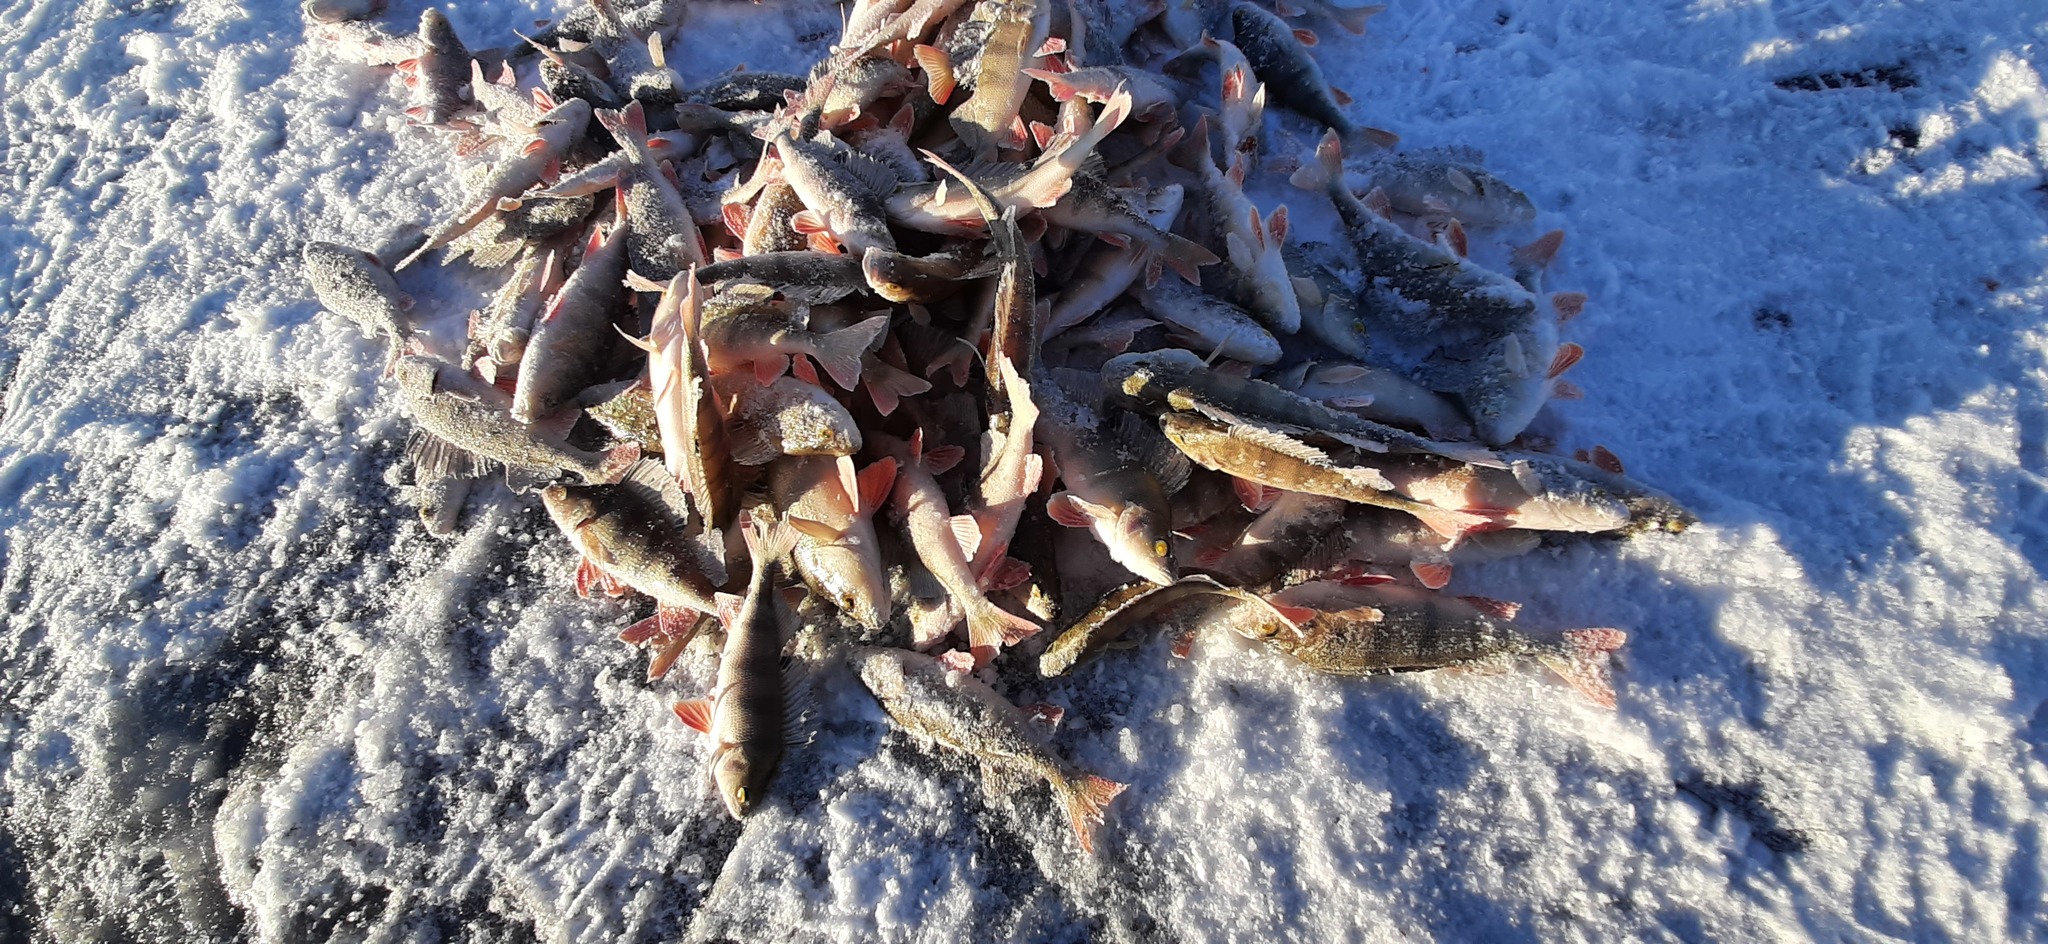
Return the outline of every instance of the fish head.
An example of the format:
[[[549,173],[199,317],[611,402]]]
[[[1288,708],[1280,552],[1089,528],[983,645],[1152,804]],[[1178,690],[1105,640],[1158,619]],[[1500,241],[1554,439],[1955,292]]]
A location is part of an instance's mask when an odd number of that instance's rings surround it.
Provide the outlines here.
[[[1170,515],[1141,502],[1131,502],[1112,518],[1098,519],[1096,530],[1112,558],[1136,575],[1156,584],[1172,584],[1178,577],[1168,536],[1170,532]]]
[[[600,510],[590,488],[576,488],[555,484],[542,489],[541,496],[544,505],[550,515],[564,533],[574,536],[585,526],[600,516]]]
[[[864,251],[861,262],[862,272],[867,283],[877,294],[890,301],[901,303],[914,300],[916,294],[908,288],[907,276],[914,276],[915,272],[905,272],[906,258],[902,254],[889,251],[878,246],[870,246]]]
[[[460,42],[451,23],[442,11],[433,7],[429,7],[421,12],[418,36],[428,46],[437,48],[460,47]]]
[[[712,758],[712,774],[721,798],[734,818],[744,818],[760,805],[767,797],[770,784],[779,766],[779,757],[766,760],[753,757],[739,745],[723,745]]]
[[[798,560],[803,574],[815,589],[848,617],[869,629],[879,629],[888,621],[891,605],[887,582],[880,565],[879,551],[871,537],[864,543],[852,540],[857,536],[850,532],[836,543],[815,543],[807,541],[798,548]]]
[[[556,150],[563,150],[586,133],[592,114],[591,104],[583,98],[567,98],[536,121],[536,129],[549,138]]]

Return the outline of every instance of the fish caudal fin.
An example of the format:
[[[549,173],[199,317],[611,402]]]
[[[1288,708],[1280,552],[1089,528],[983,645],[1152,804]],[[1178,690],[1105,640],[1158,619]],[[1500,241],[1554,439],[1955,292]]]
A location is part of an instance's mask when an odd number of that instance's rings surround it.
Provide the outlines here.
[[[1011,646],[1039,632],[1042,627],[1030,620],[1006,611],[992,603],[988,603],[983,607],[979,608],[968,618],[970,646],[977,649],[1001,646]]]
[[[1302,164],[1289,178],[1293,185],[1305,190],[1316,191],[1327,190],[1341,186],[1343,145],[1336,130],[1331,128],[1321,139],[1315,151],[1315,161]]]
[[[1072,780],[1057,774],[1052,779],[1053,786],[1067,812],[1071,825],[1083,850],[1090,853],[1094,852],[1094,827],[1103,822],[1105,807],[1128,786],[1091,775],[1084,775]]]
[[[1540,653],[1537,660],[1595,704],[1611,710],[1616,707],[1608,656],[1626,642],[1626,633],[1609,627],[1566,631],[1557,650]]]
[[[858,384],[862,370],[862,354],[886,332],[891,318],[887,315],[878,315],[859,323],[821,336],[813,353],[826,373],[841,389],[852,390]]]

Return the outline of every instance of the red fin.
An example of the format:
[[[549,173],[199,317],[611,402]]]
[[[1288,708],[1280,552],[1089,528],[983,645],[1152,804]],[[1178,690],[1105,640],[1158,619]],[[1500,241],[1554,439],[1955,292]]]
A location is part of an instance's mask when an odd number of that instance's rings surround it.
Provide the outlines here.
[[[1561,247],[1564,237],[1564,231],[1560,229],[1546,233],[1530,243],[1514,250],[1511,257],[1512,264],[1518,268],[1540,268],[1547,267]]]
[[[1066,51],[1068,47],[1067,41],[1063,37],[1051,36],[1046,39],[1037,50],[1030,55],[1035,58],[1039,58],[1057,55]]]
[[[723,247],[713,250],[713,258],[715,262],[724,262],[736,259],[741,258],[743,254],[740,250]]]
[[[1429,589],[1440,590],[1450,582],[1454,566],[1446,562],[1435,562],[1413,561],[1409,566],[1416,579]]]
[[[680,720],[691,729],[707,735],[711,734],[714,703],[708,697],[675,702],[672,710]]]
[[[953,650],[936,657],[936,661],[956,672],[969,673],[975,670],[983,662],[972,654],[958,650]]]
[[[1319,37],[1311,30],[1298,28],[1292,31],[1294,38],[1304,46],[1312,47],[1319,43]]]
[[[1130,238],[1121,234],[1103,232],[1096,234],[1098,239],[1104,243],[1119,249],[1127,248],[1130,244]]]
[[[1212,569],[1223,560],[1227,553],[1227,549],[1220,547],[1207,547],[1198,551],[1195,557],[1195,563],[1199,566],[1206,569]]]
[[[1088,514],[1080,508],[1071,494],[1066,491],[1054,495],[1047,501],[1046,508],[1049,517],[1058,524],[1071,528],[1084,528],[1091,526],[1092,520]]]
[[[814,386],[823,386],[818,373],[808,357],[801,355],[793,355],[788,358],[790,373],[798,379]]]
[[[659,622],[658,616],[651,616],[632,624],[618,634],[618,639],[630,645],[640,645],[648,642],[658,636]]]
[[[745,204],[735,203],[722,206],[721,214],[725,225],[731,235],[740,238],[744,238],[750,214],[749,207]]]
[[[737,625],[742,607],[745,601],[743,597],[733,594],[718,592],[714,594],[714,605],[717,610],[717,617],[720,621],[721,625],[729,631]]]
[[[1093,826],[1103,820],[1103,808],[1125,789],[1126,785],[1090,775],[1084,777],[1077,783],[1070,783],[1058,791],[1066,806],[1071,825],[1084,852],[1093,854]]]
[[[587,599],[591,596],[591,591],[606,575],[587,557],[580,557],[574,573],[575,590],[579,597]]]
[[[1353,97],[1347,92],[1339,87],[1332,85],[1330,88],[1331,95],[1338,105],[1343,106],[1349,106],[1354,102]]]
[[[1184,659],[1188,658],[1197,640],[1197,632],[1190,630],[1176,636],[1170,648],[1170,652],[1175,658]]]
[[[1585,397],[1583,390],[1569,381],[1562,379],[1553,380],[1553,387],[1552,394],[1554,398],[1562,400],[1581,400]]]
[[[1288,208],[1284,205],[1278,207],[1269,215],[1266,226],[1268,235],[1274,245],[1284,244],[1289,228]]]
[[[1298,626],[1311,620],[1321,614],[1314,608],[1272,604],[1275,611],[1290,622]]]
[[[531,155],[546,149],[548,145],[546,140],[539,138],[535,138],[522,147],[521,154],[523,156]]]
[[[1568,370],[1582,358],[1584,352],[1582,346],[1571,342],[1565,342],[1559,346],[1549,367],[1547,377],[1556,378]]]
[[[1239,478],[1233,478],[1232,485],[1237,497],[1245,508],[1252,511],[1263,511],[1279,497],[1280,489]]]
[[[1422,505],[1417,505],[1408,510],[1433,531],[1445,537],[1457,540],[1470,531],[1495,529],[1498,524],[1479,515]]]
[[[658,643],[650,660],[647,677],[649,681],[658,680],[666,675],[685,650],[695,634],[694,629],[690,632],[664,638]]]
[[[1384,218],[1392,219],[1392,207],[1390,199],[1383,189],[1376,187],[1362,198],[1363,205],[1370,211]]]
[[[941,475],[955,467],[965,456],[965,448],[951,444],[928,449],[923,454],[922,463],[926,469],[934,475]]]
[[[1607,472],[1618,475],[1625,475],[1626,471],[1623,463],[1617,456],[1603,445],[1595,445],[1589,457],[1590,464]]]
[[[980,581],[985,591],[992,593],[1013,588],[1022,584],[1029,579],[1032,570],[1028,564],[1015,558],[1001,557],[988,568]]]
[[[807,209],[794,214],[791,219],[791,226],[794,231],[800,234],[809,235],[829,232],[822,216],[815,211]]]
[[[758,383],[765,386],[780,378],[789,368],[790,357],[783,355],[773,355],[764,357],[757,357],[752,362],[753,373]]]
[[[839,241],[830,233],[822,231],[808,234],[807,244],[810,249],[818,252],[832,254],[838,254],[842,251]]]
[[[1055,132],[1051,127],[1041,122],[1034,121],[1029,124],[1029,130],[1032,139],[1041,150],[1046,149],[1054,137]]]
[[[857,476],[859,493],[859,512],[870,513],[881,506],[892,491],[897,472],[897,461],[892,457],[882,459],[862,470]]]
[[[1522,608],[1520,603],[1473,595],[1468,595],[1457,598],[1477,608],[1486,615],[1505,620],[1513,620]]]
[[[956,82],[949,56],[943,51],[929,45],[919,45],[913,48],[913,58],[926,73],[928,93],[936,104],[945,105],[956,87]]]
[[[1563,652],[1543,653],[1538,656],[1539,661],[1596,705],[1610,709],[1616,706],[1607,654],[1625,644],[1627,634],[1615,629],[1582,629],[1563,633]]]
[[[1451,249],[1461,258],[1469,255],[1469,241],[1465,230],[1460,222],[1454,219],[1448,223],[1445,232],[1446,240]]]
[[[1057,728],[1063,719],[1066,712],[1064,708],[1048,703],[1035,703],[1018,706],[1034,723],[1042,724],[1049,728]]]
[[[1578,292],[1558,292],[1551,295],[1551,302],[1558,314],[1560,322],[1567,322],[1581,314],[1589,297],[1584,293]]]

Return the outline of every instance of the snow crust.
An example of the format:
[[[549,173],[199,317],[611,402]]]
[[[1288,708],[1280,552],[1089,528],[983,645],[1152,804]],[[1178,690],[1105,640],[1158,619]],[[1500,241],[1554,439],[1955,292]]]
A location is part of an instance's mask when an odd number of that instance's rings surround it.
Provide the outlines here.
[[[693,651],[667,682],[643,682],[645,657],[611,640],[630,608],[574,598],[568,549],[538,510],[496,487],[477,496],[464,537],[450,545],[428,538],[386,480],[407,426],[378,378],[379,346],[320,310],[296,275],[299,246],[315,237],[374,247],[450,208],[461,192],[442,138],[406,125],[390,78],[310,47],[295,3],[0,2],[0,377],[0,647],[0,938],[11,940],[1077,940],[2024,939],[2042,936],[2048,733],[2048,330],[2046,14],[2034,3],[1399,0],[1359,39],[1325,25],[1317,54],[1358,117],[1418,145],[1472,145],[1545,212],[1482,252],[1561,226],[1570,233],[1550,283],[1592,298],[1564,335],[1588,350],[1572,377],[1589,395],[1538,420],[1568,450],[1602,442],[1705,519],[1686,535],[1570,543],[1459,572],[1454,590],[1523,601],[1528,625],[1626,629],[1612,714],[1536,673],[1325,679],[1218,636],[1177,664],[1162,639],[1012,695],[1070,709],[1054,744],[1079,766],[1132,787],[1112,805],[1096,858],[1080,855],[1044,787],[987,800],[973,772],[912,745],[843,671],[820,676],[820,737],[784,771],[771,805],[741,828],[705,788],[702,746],[666,709],[711,683],[710,655]],[[838,31],[831,6],[697,4],[676,61],[692,81],[734,65],[802,72]],[[448,342],[492,278],[459,269],[401,278]],[[449,11],[473,47],[554,11],[545,0],[480,0]],[[1319,197],[1274,187],[1303,235],[1328,222]],[[1275,116],[1267,154],[1305,154],[1311,130]],[[420,4],[395,2],[388,22],[414,23]]]

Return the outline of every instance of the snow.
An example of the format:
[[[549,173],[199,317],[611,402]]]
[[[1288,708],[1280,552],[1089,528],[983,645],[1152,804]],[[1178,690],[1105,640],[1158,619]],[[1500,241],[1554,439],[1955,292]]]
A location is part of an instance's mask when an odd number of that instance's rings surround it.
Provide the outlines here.
[[[461,190],[442,139],[405,126],[393,82],[309,45],[295,4],[6,1],[0,17],[0,290],[0,528],[0,746],[0,939],[764,940],[2032,938],[2048,932],[2041,842],[2048,787],[2048,366],[2046,15],[2030,2],[1395,2],[1362,39],[1326,27],[1316,53],[1359,117],[1417,145],[1470,144],[1546,211],[1523,230],[1474,236],[1486,253],[1557,226],[1570,233],[1550,285],[1592,296],[1563,334],[1588,350],[1572,376],[1589,398],[1552,405],[1538,424],[1569,450],[1602,442],[1705,519],[1685,535],[1567,542],[1522,559],[1460,569],[1454,589],[1525,602],[1522,623],[1625,628],[1616,713],[1596,710],[1538,671],[1358,681],[1317,677],[1220,635],[1176,663],[1162,639],[1013,695],[1070,709],[1054,745],[1080,767],[1124,783],[1094,858],[1080,854],[1044,787],[989,800],[973,771],[909,742],[843,671],[820,676],[820,737],[781,773],[775,802],[740,826],[704,786],[704,748],[666,709],[711,684],[710,654],[692,651],[668,681],[644,683],[644,657],[611,640],[629,608],[573,597],[567,548],[538,509],[495,486],[478,494],[460,540],[430,539],[385,481],[407,427],[378,375],[382,351],[312,301],[296,275],[305,239],[383,245],[449,208]],[[832,7],[699,3],[677,58],[692,81],[735,64],[800,71],[837,31]],[[447,340],[490,277],[408,271],[401,279]],[[474,46],[551,10],[544,0],[480,0],[451,11]],[[1330,218],[1315,196],[1268,186],[1307,234]],[[1310,130],[1279,117],[1269,154],[1305,154]],[[386,19],[414,23],[421,4],[400,0]]]

